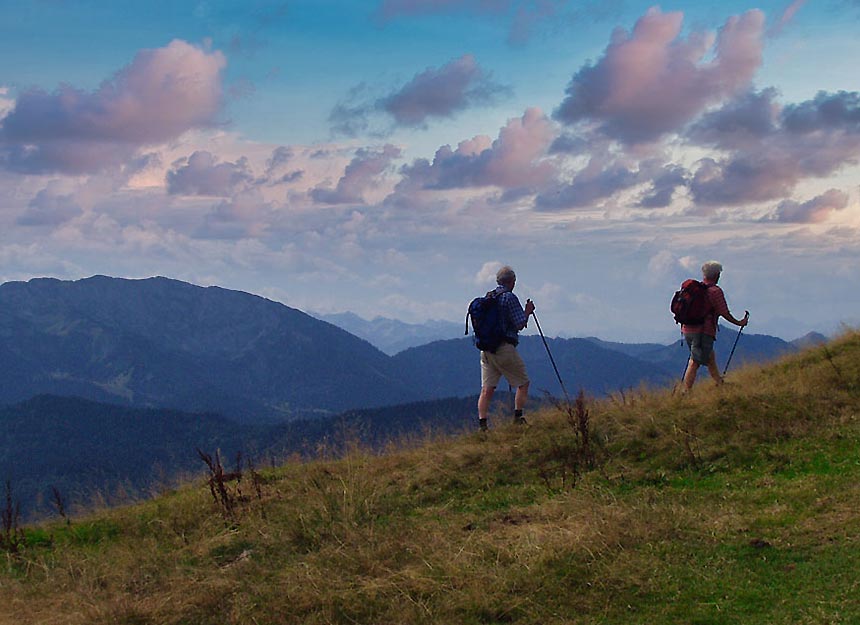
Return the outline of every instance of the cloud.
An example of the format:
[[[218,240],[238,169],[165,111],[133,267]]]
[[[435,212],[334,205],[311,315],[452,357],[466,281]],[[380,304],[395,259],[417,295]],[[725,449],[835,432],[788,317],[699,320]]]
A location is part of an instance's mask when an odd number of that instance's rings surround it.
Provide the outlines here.
[[[403,192],[409,188],[442,189],[494,186],[505,188],[529,187],[543,185],[554,175],[555,169],[549,161],[543,159],[557,132],[554,124],[538,108],[530,108],[519,118],[513,118],[500,130],[498,138],[492,142],[488,136],[480,135],[460,143],[455,151],[446,145],[438,149],[432,162],[419,158],[410,165],[403,168],[404,180],[399,187]]]
[[[700,161],[691,181],[690,189],[696,204],[705,206],[732,205],[761,202],[788,195],[801,177],[797,165],[781,155],[766,161],[762,161],[749,154],[738,154],[731,158],[718,160],[711,158],[705,158]]]
[[[304,170],[295,170],[284,174],[273,182],[276,184],[288,184],[299,181],[303,179],[305,174]]]
[[[567,96],[553,115],[560,121],[569,125],[593,121],[609,136],[628,144],[651,141],[680,129],[708,106],[747,87],[762,61],[764,14],[756,9],[730,18],[716,36],[708,33],[691,33],[686,40],[680,37],[683,15],[678,12],[664,14],[654,7],[638,20],[631,34],[620,28],[613,33],[612,40],[597,63],[585,65],[573,78],[566,91]]]
[[[381,150],[359,149],[334,188],[318,186],[311,190],[311,197],[316,202],[326,204],[346,204],[350,203],[363,204],[365,192],[376,185],[378,177],[390,167],[392,161],[400,156],[401,150],[397,147],[389,144],[385,146]]]
[[[306,172],[302,169],[294,169],[280,173],[284,170],[285,166],[292,163],[296,158],[296,152],[293,147],[283,146],[279,146],[273,150],[270,158],[266,161],[264,178],[260,182],[268,183],[272,185],[289,184],[302,180]]]
[[[328,119],[333,133],[353,137],[368,131],[370,124],[370,117],[375,113],[377,104],[370,92],[370,87],[365,83],[361,83],[350,88],[345,98],[335,105],[329,115]]]
[[[622,161],[595,156],[590,161],[588,165],[576,173],[570,182],[556,185],[543,190],[536,198],[535,206],[538,210],[551,211],[573,208],[592,208],[600,202],[623,190],[628,189],[643,182],[644,172]]]
[[[661,172],[653,179],[650,189],[643,195],[638,204],[641,208],[664,208],[669,206],[672,202],[675,191],[679,188],[685,188],[688,184],[688,174],[685,168],[677,165],[668,164],[663,167]]]
[[[678,258],[677,253],[667,250],[661,250],[650,257],[648,261],[647,270],[644,275],[644,280],[648,285],[665,287],[666,284],[680,284],[685,278],[689,277],[694,268],[694,264],[690,257]]]
[[[20,94],[13,107],[2,120],[0,131],[0,161],[6,168],[25,173],[92,173],[112,166],[134,156],[139,148],[171,140],[189,129],[213,126],[222,106],[221,73],[227,62],[220,52],[209,52],[180,40],[174,40],[165,47],[140,51],[132,62],[91,93],[64,84],[51,94],[35,88]]]
[[[241,187],[246,185],[253,181],[253,176],[249,168],[247,159],[241,157],[236,163],[226,162],[219,163],[216,156],[207,151],[195,151],[191,156],[177,160],[173,164],[173,168],[166,173],[167,192],[172,195],[191,195],[229,197]]]
[[[797,223],[810,224],[821,223],[827,219],[833,212],[841,210],[847,207],[849,198],[847,194],[835,189],[830,189],[825,193],[805,202],[801,203],[791,200],[785,200],[779,203],[772,215],[767,217],[762,221],[774,221],[782,223]]]
[[[295,157],[295,153],[292,148],[284,146],[279,146],[273,150],[271,157],[267,160],[266,167],[266,176],[272,176],[277,169],[290,162]]]
[[[776,37],[782,34],[783,30],[792,22],[796,14],[806,2],[806,0],[793,0],[785,9],[778,19],[768,30],[768,35],[772,37]]]
[[[335,106],[329,117],[335,132],[353,136],[367,130],[371,125],[370,117],[383,114],[396,127],[424,128],[429,120],[449,118],[469,108],[491,104],[501,95],[510,92],[508,88],[494,82],[488,73],[480,67],[473,56],[468,54],[451,61],[439,68],[429,68],[417,74],[407,83],[394,92],[375,100],[369,97],[370,88],[363,83],[352,88],[346,99]]]
[[[270,202],[266,202],[259,190],[251,188],[241,191],[232,197],[218,204],[205,218],[203,226],[195,235],[200,238],[211,239],[225,239],[260,238],[267,229],[274,209]]]
[[[767,88],[758,92],[750,90],[743,93],[723,104],[721,108],[708,112],[695,122],[685,134],[686,139],[695,143],[725,150],[738,149],[753,147],[761,140],[771,135],[776,131],[781,107],[776,101],[778,93],[775,88]]]
[[[16,219],[16,224],[24,226],[58,226],[82,214],[82,210],[72,195],[59,193],[55,189],[53,185],[49,185],[48,187],[38,192],[36,196],[31,200],[26,211]]]
[[[479,286],[490,284],[494,285],[496,282],[496,275],[498,271],[503,265],[503,263],[499,261],[489,261],[484,263],[479,271],[474,275],[474,283]]]
[[[783,121],[785,128],[794,134],[807,134],[820,131],[849,129],[853,131],[860,130],[860,93],[842,91],[832,94],[821,91],[812,99],[799,104],[786,106]]]
[[[696,144],[726,152],[727,156],[707,157],[700,161],[693,175],[690,187],[694,199],[698,205],[736,205],[788,197],[800,181],[809,178],[825,178],[847,165],[856,164],[860,155],[860,92],[818,93],[814,99],[780,108],[774,101],[774,91],[767,90],[758,94],[745,94],[704,118],[692,128],[688,139]]]
[[[9,97],[9,91],[8,87],[0,87],[0,120],[11,110],[14,108],[14,99]]]
[[[492,82],[487,74],[477,63],[473,56],[468,54],[450,62],[438,69],[429,68],[416,76],[397,92],[390,95],[380,102],[381,107],[394,118],[395,122],[401,126],[422,126],[428,118],[445,118],[472,106],[491,103],[499,94],[505,92],[505,88]]]

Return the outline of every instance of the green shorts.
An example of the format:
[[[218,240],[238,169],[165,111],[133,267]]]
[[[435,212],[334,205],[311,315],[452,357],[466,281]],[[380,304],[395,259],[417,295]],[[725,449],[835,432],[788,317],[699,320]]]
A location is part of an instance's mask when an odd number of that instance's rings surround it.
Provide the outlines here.
[[[692,360],[699,365],[707,365],[713,352],[713,346],[716,338],[703,333],[689,333],[684,336],[689,347]]]

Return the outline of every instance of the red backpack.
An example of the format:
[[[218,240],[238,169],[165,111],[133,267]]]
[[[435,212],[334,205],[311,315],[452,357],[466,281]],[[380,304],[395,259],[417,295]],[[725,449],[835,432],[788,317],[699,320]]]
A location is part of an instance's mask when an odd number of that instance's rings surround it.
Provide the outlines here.
[[[685,325],[702,325],[712,308],[707,292],[710,285],[689,278],[682,283],[680,290],[676,291],[671,301],[670,308],[676,322]]]

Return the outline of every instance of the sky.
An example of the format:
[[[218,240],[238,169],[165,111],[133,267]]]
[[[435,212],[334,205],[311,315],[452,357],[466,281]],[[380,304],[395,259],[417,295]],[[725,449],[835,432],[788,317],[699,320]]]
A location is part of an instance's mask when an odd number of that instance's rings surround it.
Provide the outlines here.
[[[504,263],[517,271],[517,295],[532,299],[544,334],[631,342],[672,341],[678,333],[668,309],[672,293],[708,259],[723,263],[722,286],[735,317],[751,311],[749,331],[793,339],[813,330],[831,333],[860,325],[860,296],[856,277],[860,231],[860,0],[797,0],[651,3],[628,0],[384,0],[188,1],[0,0],[0,282],[48,276],[71,280],[98,274],[131,278],[157,276],[248,291],[312,313],[353,312],[367,319],[379,316],[415,323],[432,320],[463,321],[469,300],[493,287],[495,271]]]

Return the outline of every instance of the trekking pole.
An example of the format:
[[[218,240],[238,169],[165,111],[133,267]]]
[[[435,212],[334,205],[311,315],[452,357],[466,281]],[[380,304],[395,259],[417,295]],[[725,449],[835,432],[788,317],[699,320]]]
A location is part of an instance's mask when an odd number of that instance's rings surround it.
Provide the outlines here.
[[[731,351],[729,357],[727,361],[722,375],[725,376],[727,371],[739,339],[742,332],[745,326],[741,326],[739,329]],[[746,314],[745,317],[748,321],[749,315],[749,311],[745,311]]]
[[[688,353],[685,359],[685,366],[682,374],[681,381],[683,383],[686,377],[687,372],[689,368],[689,364],[691,356],[691,355],[692,354]]]
[[[532,312],[532,316],[533,316],[538,330],[555,372],[565,397],[569,405],[571,402],[563,382],[549,347],[538,320],[534,312]]]

